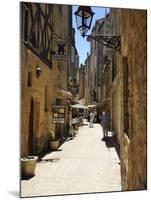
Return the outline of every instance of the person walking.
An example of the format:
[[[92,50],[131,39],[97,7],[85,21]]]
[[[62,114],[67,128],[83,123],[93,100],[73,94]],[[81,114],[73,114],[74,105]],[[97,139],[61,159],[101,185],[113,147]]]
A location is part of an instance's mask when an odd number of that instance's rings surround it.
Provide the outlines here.
[[[89,117],[90,115],[90,119],[89,128],[93,128],[94,117],[94,113],[92,112],[91,111]]]
[[[97,111],[95,109],[94,114],[94,123],[98,122],[97,121]]]
[[[105,111],[103,111],[102,116],[102,121],[101,121],[103,132],[103,140],[107,138],[108,136],[109,122],[109,113]]]

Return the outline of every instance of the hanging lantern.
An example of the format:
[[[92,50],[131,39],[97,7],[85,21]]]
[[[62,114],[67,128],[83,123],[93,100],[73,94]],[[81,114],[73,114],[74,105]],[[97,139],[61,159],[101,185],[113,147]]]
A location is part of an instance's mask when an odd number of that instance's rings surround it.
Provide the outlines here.
[[[91,26],[92,21],[94,13],[92,12],[91,7],[87,6],[79,6],[77,11],[74,13],[76,18],[77,27],[80,31],[81,34],[84,38],[86,35],[86,34],[90,28]]]

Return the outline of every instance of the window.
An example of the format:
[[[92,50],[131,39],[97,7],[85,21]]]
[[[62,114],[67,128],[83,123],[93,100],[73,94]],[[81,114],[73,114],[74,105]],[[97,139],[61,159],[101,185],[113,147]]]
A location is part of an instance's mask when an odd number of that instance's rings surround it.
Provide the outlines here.
[[[32,30],[30,41],[34,48],[35,47],[36,49],[36,35],[35,30]]]
[[[124,133],[126,133],[129,137],[128,131],[129,133],[129,119],[128,104],[128,98],[129,94],[128,89],[128,61],[127,57],[124,57],[123,60],[123,108],[124,114],[123,112],[124,116]]]
[[[117,69],[116,62],[115,53],[113,53],[112,60],[112,82],[113,82],[115,78],[117,73]]]
[[[57,98],[56,99],[56,103],[54,104],[58,105],[61,105],[61,99]]]
[[[30,87],[32,86],[32,72],[30,71],[28,72],[27,81],[27,86]]]
[[[45,92],[44,99],[45,97],[44,102],[44,110],[45,112],[49,110],[48,99],[48,86],[45,86]]]
[[[21,29],[22,39],[25,41],[29,40],[28,39],[28,3],[22,3],[21,6],[21,16],[22,16],[21,21],[22,25],[21,23]]]
[[[52,32],[52,15],[50,7],[47,3],[45,6],[45,9],[43,9],[43,5],[38,3],[27,3],[23,2],[19,5],[21,5],[21,37],[22,41],[26,46],[28,48],[34,53],[50,67],[52,67],[52,54],[51,50]]]

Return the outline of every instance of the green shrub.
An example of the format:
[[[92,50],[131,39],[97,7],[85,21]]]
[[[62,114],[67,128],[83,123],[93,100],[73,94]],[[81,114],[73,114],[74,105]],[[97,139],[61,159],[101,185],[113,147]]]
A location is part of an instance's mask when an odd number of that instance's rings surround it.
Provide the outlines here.
[[[58,138],[57,134],[54,134],[56,133],[52,130],[50,133],[50,139],[51,141],[55,141],[59,139]]]

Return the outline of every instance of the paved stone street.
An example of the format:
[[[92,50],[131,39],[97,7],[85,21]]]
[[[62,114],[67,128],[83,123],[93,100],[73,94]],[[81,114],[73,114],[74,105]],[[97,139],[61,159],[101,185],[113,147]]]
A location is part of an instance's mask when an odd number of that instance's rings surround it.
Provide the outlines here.
[[[53,195],[85,193],[98,192],[117,191],[121,191],[120,161],[115,147],[114,138],[110,136],[110,138],[105,142],[101,140],[102,136],[102,129],[100,124],[94,124],[94,128],[89,128],[87,124],[83,125],[85,126],[80,127],[79,132],[73,140],[68,140],[63,144],[62,144],[58,150],[50,153],[43,157],[42,161],[38,162],[36,169],[36,175],[32,178],[28,180],[21,180],[21,189],[22,197],[33,196]]]

